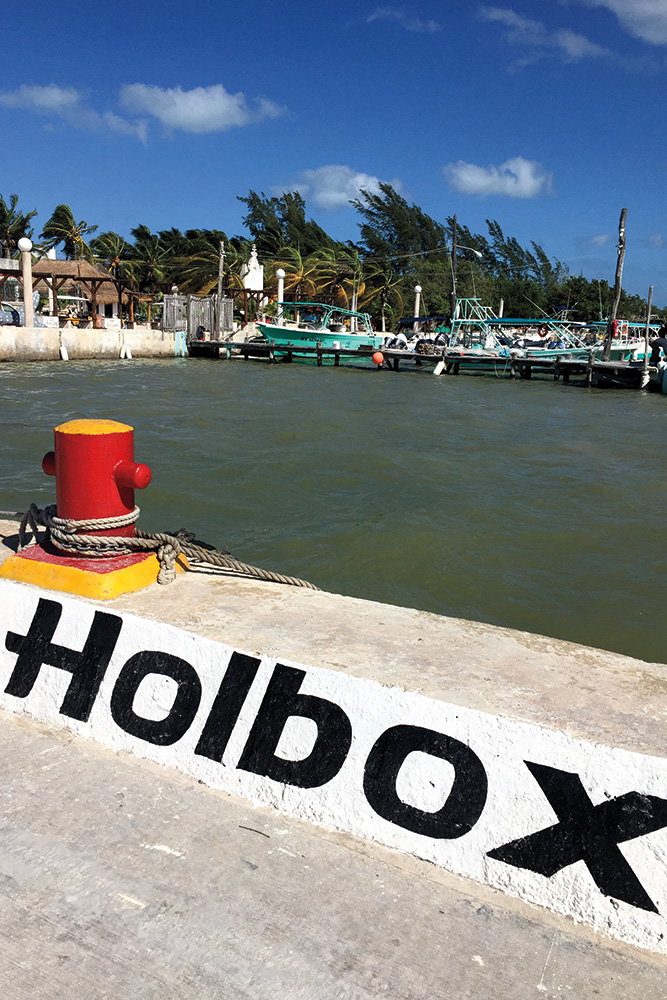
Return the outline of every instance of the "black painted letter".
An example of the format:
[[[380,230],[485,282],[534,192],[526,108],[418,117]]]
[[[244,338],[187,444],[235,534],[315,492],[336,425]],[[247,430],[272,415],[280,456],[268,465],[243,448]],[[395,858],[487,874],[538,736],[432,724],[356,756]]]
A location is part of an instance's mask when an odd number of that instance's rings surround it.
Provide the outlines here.
[[[234,651],[231,657],[209,715],[195,749],[195,754],[206,757],[217,762],[221,762],[230,737],[260,664],[260,659]]]
[[[238,767],[283,783],[305,788],[318,787],[333,779],[343,765],[351,744],[352,730],[348,716],[338,705],[318,697],[298,693],[306,672],[277,663],[239,762]],[[318,727],[318,734],[311,753],[303,760],[287,760],[276,756],[275,752],[286,723],[292,715],[312,719]]]
[[[111,715],[118,726],[131,735],[158,746],[172,745],[182,738],[194,720],[201,700],[201,682],[194,668],[186,661],[176,656],[159,651],[146,650],[135,654],[124,664],[114,687],[110,704]],[[167,716],[161,720],[149,720],[137,715],[133,709],[134,698],[141,682],[151,674],[163,675],[172,679],[178,684],[176,696]]]
[[[633,791],[594,806],[577,774],[531,762],[524,761],[559,819],[558,823],[488,852],[488,856],[510,865],[548,877],[578,861],[583,861],[602,893],[641,909],[657,913],[658,910],[617,845],[667,827],[667,800]]]
[[[457,839],[470,831],[480,817],[486,801],[488,783],[485,769],[476,754],[465,744],[453,738],[422,727],[399,725],[386,730],[376,742],[367,759],[364,776],[364,792],[369,803],[376,812],[385,819],[412,832],[438,839]],[[445,804],[436,812],[426,812],[403,802],[397,795],[396,782],[400,769],[408,755],[416,750],[448,761],[455,769],[454,782]]]
[[[51,665],[69,672],[73,675],[60,709],[61,714],[82,721],[87,721],[122,627],[122,620],[119,616],[95,611],[91,628],[81,652],[51,642],[62,613],[62,605],[55,601],[40,599],[27,635],[23,636],[8,630],[5,641],[6,649],[19,655],[4,692],[23,699],[30,694],[43,664]]]

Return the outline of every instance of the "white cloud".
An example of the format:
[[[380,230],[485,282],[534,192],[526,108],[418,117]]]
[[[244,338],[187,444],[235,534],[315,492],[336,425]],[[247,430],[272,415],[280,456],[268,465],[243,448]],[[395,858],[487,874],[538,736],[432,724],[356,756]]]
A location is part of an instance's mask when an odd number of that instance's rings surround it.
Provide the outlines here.
[[[353,199],[357,198],[362,188],[374,194],[380,194],[380,180],[377,176],[355,171],[347,165],[327,165],[314,169],[304,170],[292,184],[275,188],[276,193],[287,190],[298,191],[307,200],[311,201],[322,210],[333,211],[345,206]],[[401,187],[398,181],[391,181],[394,188]]]
[[[39,110],[48,112],[61,113],[77,106],[81,99],[79,93],[73,88],[64,88],[53,84],[46,86],[33,86],[23,85],[13,92],[7,92],[0,94],[0,103],[10,107]]]
[[[667,3],[663,0],[577,0],[588,6],[603,7],[615,14],[622,26],[631,34],[651,44],[658,45],[667,45]]]
[[[14,91],[8,92],[0,92],[0,105],[7,107],[31,111],[44,116],[60,118],[76,129],[90,131],[111,131],[135,137],[146,142],[146,121],[130,121],[110,111],[100,113],[86,104],[83,95],[74,88],[52,84],[44,86],[35,86],[23,85]]]
[[[366,23],[371,23],[383,20],[393,20],[406,30],[411,32],[431,34],[436,33],[442,30],[441,25],[433,20],[424,21],[417,18],[409,17],[401,10],[389,7],[379,7],[371,14],[366,18]]]
[[[594,236],[589,239],[589,244],[596,247],[602,247],[606,245],[610,242],[612,238],[611,234],[601,234]]]
[[[201,134],[223,131],[233,127],[248,125],[266,118],[275,118],[285,113],[285,109],[268,100],[256,99],[250,107],[243,93],[229,94],[221,84],[184,90],[179,87],[165,89],[155,86],[137,83],[122,87],[120,94],[122,104],[130,111],[150,114],[156,118],[168,129],[176,129],[190,133]]]
[[[545,169],[542,164],[519,157],[511,158],[498,166],[481,167],[461,160],[448,164],[443,168],[447,182],[451,188],[463,194],[484,196],[497,195],[518,198],[533,198],[551,193],[553,181],[553,174]]]
[[[655,249],[663,249],[667,246],[667,242],[664,238],[662,233],[655,233],[648,236],[645,241],[648,246]]]
[[[569,61],[579,61],[585,58],[596,58],[613,55],[610,51],[590,41],[584,36],[567,29],[562,29],[553,33],[551,38],[556,48],[561,50]]]
[[[510,9],[484,6],[479,9],[480,17],[488,21],[502,24],[507,29],[506,38],[509,44],[523,47],[531,53],[531,57],[522,63],[532,62],[547,55],[558,55],[568,62],[578,62],[587,58],[611,57],[613,53],[591,41],[584,36],[568,29],[563,29],[551,32],[541,22],[523,17]]]

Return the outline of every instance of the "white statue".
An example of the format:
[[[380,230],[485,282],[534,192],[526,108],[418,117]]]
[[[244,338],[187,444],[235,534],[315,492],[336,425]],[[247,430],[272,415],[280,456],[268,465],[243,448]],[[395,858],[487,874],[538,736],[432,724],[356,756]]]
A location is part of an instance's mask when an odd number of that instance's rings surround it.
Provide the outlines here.
[[[248,263],[243,265],[240,272],[243,282],[244,288],[256,291],[261,291],[264,286],[264,267],[259,263],[255,244],[253,244],[251,254]]]

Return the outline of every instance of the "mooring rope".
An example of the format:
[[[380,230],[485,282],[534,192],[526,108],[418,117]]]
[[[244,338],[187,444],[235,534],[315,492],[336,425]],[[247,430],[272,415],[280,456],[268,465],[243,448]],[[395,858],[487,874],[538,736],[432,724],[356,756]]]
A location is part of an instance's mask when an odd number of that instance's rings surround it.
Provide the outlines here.
[[[55,503],[40,509],[33,503],[23,515],[19,527],[19,552],[30,544],[29,534],[38,541],[38,526],[47,527],[47,538],[61,551],[91,558],[97,558],[155,551],[160,567],[157,582],[161,584],[171,583],[176,577],[175,563],[182,553],[195,566],[208,565],[240,575],[267,581],[318,590],[316,586],[304,580],[262,569],[238,560],[230,553],[196,541],[194,534],[182,529],[175,533],[149,533],[136,529],[135,536],[94,536],[77,533],[81,531],[96,531],[117,529],[131,525],[139,518],[139,506],[128,514],[113,518],[78,520],[58,517]]]

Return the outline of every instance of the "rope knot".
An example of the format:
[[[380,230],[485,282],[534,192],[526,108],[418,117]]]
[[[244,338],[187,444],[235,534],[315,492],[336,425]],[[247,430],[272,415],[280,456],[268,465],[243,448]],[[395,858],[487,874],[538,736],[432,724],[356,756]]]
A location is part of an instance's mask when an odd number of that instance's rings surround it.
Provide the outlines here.
[[[80,532],[109,530],[129,526],[137,521],[140,511],[138,506],[127,514],[109,518],[81,520],[61,518],[57,514],[56,505],[49,505],[41,510],[33,502],[22,518],[19,527],[19,551],[38,542],[38,526],[47,527],[46,539],[63,552],[94,558],[102,558],[139,552],[155,552],[160,566],[156,582],[167,585],[176,579],[176,561],[182,552],[193,565],[207,565],[238,575],[317,590],[314,585],[300,579],[261,569],[238,560],[228,552],[196,540],[193,533],[180,529],[176,534],[164,533],[146,533],[137,528],[133,536],[102,536],[85,534]]]

